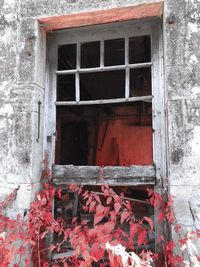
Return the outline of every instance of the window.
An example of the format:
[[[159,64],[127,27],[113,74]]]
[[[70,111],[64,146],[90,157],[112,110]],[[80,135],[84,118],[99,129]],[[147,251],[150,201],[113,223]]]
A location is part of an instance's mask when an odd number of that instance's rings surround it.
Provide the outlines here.
[[[49,45],[48,56],[49,70],[49,93],[48,97],[49,115],[49,122],[47,126],[49,134],[48,150],[53,166],[53,180],[56,186],[62,186],[74,182],[97,189],[101,182],[99,176],[100,172],[103,172],[105,182],[119,190],[123,190],[129,198],[135,195],[141,200],[146,199],[145,190],[147,186],[154,186],[164,174],[165,165],[163,144],[164,136],[163,131],[164,125],[163,92],[161,79],[162,71],[161,56],[162,58],[160,26],[158,21],[136,22],[130,21],[125,23],[118,23],[92,27],[87,27],[59,31],[49,35],[48,39]],[[143,209],[148,213],[152,216],[152,211]],[[138,207],[138,213],[143,208]]]

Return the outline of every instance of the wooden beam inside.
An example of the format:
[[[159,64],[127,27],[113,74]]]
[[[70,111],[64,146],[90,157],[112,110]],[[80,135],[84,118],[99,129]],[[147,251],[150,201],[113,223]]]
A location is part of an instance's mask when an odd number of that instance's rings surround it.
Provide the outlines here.
[[[101,175],[103,176],[104,182],[113,185],[128,185],[132,186],[141,185],[155,185],[155,170],[154,166],[132,166],[128,167],[118,166],[101,167],[95,166],[84,166],[62,165],[53,165],[53,183],[56,185],[65,185],[69,184],[74,183],[85,185],[101,185]]]
[[[38,18],[39,22],[43,28],[48,31],[71,28],[84,26],[97,25],[108,23],[125,21],[132,20],[148,18],[156,17],[161,18],[163,13],[163,2],[155,2],[157,3],[142,4],[128,7],[120,8],[116,8],[105,10],[86,12],[75,14],[70,14],[61,16],[57,16],[44,18]]]

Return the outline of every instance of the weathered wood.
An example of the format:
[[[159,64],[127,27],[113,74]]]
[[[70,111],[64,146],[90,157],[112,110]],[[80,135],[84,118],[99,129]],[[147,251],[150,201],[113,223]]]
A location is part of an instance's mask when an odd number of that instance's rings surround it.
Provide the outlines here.
[[[72,257],[74,253],[74,252],[72,249],[66,252],[58,253],[53,253],[52,258],[52,260],[56,260],[65,258]]]
[[[155,3],[143,4],[127,7],[110,9],[106,10],[97,11],[80,13],[76,14],[70,14],[61,16],[57,16],[44,18],[39,18],[39,21],[42,27],[47,31],[69,28],[79,27],[92,25],[96,25],[115,22],[125,21],[137,19],[148,18],[156,17],[161,18],[163,11],[163,2],[159,2]]]
[[[76,183],[86,185],[86,184],[91,185],[100,185],[101,183],[100,174],[103,174],[104,182],[112,185],[155,185],[155,168],[152,166],[133,166],[129,167],[115,166],[106,167],[102,168],[97,166],[84,166],[62,165],[53,165],[53,181],[55,185],[64,185],[72,183]]]
[[[95,181],[94,180],[98,179],[99,175],[100,168],[96,166],[82,166],[64,165],[54,165],[53,168],[53,182],[57,184],[67,184],[77,182],[77,183],[86,184],[91,184]]]
[[[152,66],[152,62],[146,62],[144,63],[128,64],[128,63],[125,65],[107,66],[96,67],[92,68],[81,68],[77,66],[77,69],[63,70],[58,70],[57,69],[56,74],[59,75],[76,74],[77,72],[80,73],[86,73],[103,72],[108,71],[121,70],[125,70],[127,67],[131,69],[136,69],[140,68],[151,67]],[[127,49],[126,48],[125,52],[128,53]],[[79,57],[77,56],[79,58],[80,58],[80,54]],[[80,50],[80,46],[79,49]],[[80,51],[78,52],[80,53]],[[80,65],[80,62],[79,63]],[[78,63],[77,64],[78,66]]]
[[[139,97],[135,97],[123,98],[109,99],[97,100],[79,101],[80,102],[73,101],[57,101],[55,102],[56,106],[63,106],[80,105],[92,105],[107,104],[120,103],[131,102],[144,101],[149,102],[151,101],[153,97],[151,96],[141,96]]]

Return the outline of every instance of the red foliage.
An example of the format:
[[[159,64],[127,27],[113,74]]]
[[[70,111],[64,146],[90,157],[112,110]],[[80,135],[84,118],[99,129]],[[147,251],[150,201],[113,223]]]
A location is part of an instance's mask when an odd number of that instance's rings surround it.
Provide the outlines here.
[[[90,192],[79,186],[73,184],[68,189],[77,194],[84,204],[84,209],[88,212],[94,214],[94,220],[92,225],[84,221],[80,222],[77,218],[73,218],[71,224],[66,225],[62,218],[53,219],[52,212],[52,199],[56,196],[61,199],[61,189],[56,189],[48,183],[44,183],[41,191],[36,194],[35,200],[31,203],[27,220],[21,219],[19,215],[15,221],[3,215],[4,210],[12,203],[17,193],[15,192],[0,204],[1,211],[0,216],[0,266],[6,267],[15,259],[17,254],[19,257],[18,261],[14,266],[20,266],[22,258],[26,261],[24,266],[30,266],[31,259],[35,266],[42,267],[55,266],[74,267],[78,266],[85,267],[89,267],[96,263],[101,267],[109,266],[114,267],[122,266],[122,255],[116,255],[106,248],[107,242],[112,246],[120,245],[124,246],[127,252],[133,252],[137,253],[141,260],[147,260],[151,257],[157,262],[157,266],[171,266],[173,267],[182,266],[183,262],[183,256],[181,250],[177,253],[174,252],[176,244],[172,240],[166,241],[162,235],[157,240],[162,244],[165,263],[158,263],[159,255],[146,251],[139,252],[138,248],[148,242],[148,234],[153,232],[154,228],[152,219],[146,216],[141,220],[136,219],[131,207],[130,201],[125,200],[123,194],[117,195],[111,188],[106,185],[101,185],[101,194]],[[185,234],[181,239],[181,227],[176,222],[172,208],[173,202],[173,198],[168,196],[162,196],[150,189],[148,191],[151,205],[158,210],[158,220],[161,222],[174,223],[174,231],[180,235],[179,242],[180,246],[185,245],[189,239],[199,238],[199,232],[193,232],[189,235]],[[59,260],[53,264],[48,262],[47,251],[59,251],[66,241],[70,243],[74,252],[73,256]],[[45,237],[49,234],[56,233],[62,237],[62,241],[56,244],[51,243],[50,247],[46,247]],[[140,265],[143,266],[151,266],[149,265]]]

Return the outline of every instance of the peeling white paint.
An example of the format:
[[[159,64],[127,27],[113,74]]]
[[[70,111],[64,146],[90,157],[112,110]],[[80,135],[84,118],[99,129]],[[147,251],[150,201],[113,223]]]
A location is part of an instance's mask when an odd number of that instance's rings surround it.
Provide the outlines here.
[[[10,89],[8,85],[8,82],[7,81],[3,81],[0,87],[0,91],[4,92],[3,93],[3,99],[5,99],[9,100]]]
[[[28,208],[32,198],[32,192],[31,188],[32,189],[31,185],[27,183],[28,184],[21,184],[19,187],[18,192],[18,196],[14,203],[14,207],[18,209],[26,209]]]
[[[196,126],[194,129],[193,134],[193,139],[191,143],[192,152],[196,154],[196,155],[199,159],[199,163],[200,161],[200,126]]]
[[[8,118],[8,120],[7,120],[9,125],[11,125],[13,123],[12,119]]]
[[[5,128],[7,125],[7,120],[5,119],[0,119],[0,129],[5,129]]]
[[[17,19],[16,15],[11,13],[7,14],[5,14],[4,17],[7,22],[11,22]]]
[[[6,104],[1,107],[0,108],[0,115],[12,115],[14,112],[13,108],[11,104]]]
[[[199,28],[197,23],[190,23],[189,21],[188,26],[191,33],[195,33],[199,31]]]
[[[15,189],[16,188],[9,188],[7,187],[6,189],[5,184],[2,184],[0,187],[1,193],[0,197],[0,201],[2,201],[6,199],[6,197],[7,197],[11,194],[12,194]]]
[[[3,43],[5,44],[3,45],[9,44],[14,42],[14,32],[12,31],[8,28],[6,30],[5,28],[5,33],[0,37],[0,41]]]
[[[194,96],[198,96],[196,95],[200,94],[200,86],[194,86],[192,89],[192,93]]]
[[[6,81],[4,81],[1,83],[2,87],[4,87],[9,83]]]
[[[11,7],[13,7],[15,5],[16,1],[14,0],[4,0],[4,6],[3,6],[5,9]]]
[[[196,56],[197,55],[192,55],[189,60],[189,63],[192,64],[197,64],[199,62]]]

